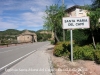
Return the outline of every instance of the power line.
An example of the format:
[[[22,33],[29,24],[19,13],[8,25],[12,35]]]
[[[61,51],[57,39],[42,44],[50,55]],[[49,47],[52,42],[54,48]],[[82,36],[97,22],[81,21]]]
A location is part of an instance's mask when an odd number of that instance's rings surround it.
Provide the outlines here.
[[[73,1],[75,0],[71,0],[75,5],[77,4]]]
[[[85,1],[83,0],[84,4],[85,6]]]
[[[57,4],[59,4],[60,0],[58,0]]]

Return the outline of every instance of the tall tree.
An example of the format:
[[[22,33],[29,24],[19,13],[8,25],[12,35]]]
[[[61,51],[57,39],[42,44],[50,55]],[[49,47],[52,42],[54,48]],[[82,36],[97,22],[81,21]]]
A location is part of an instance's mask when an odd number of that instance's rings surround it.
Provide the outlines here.
[[[46,12],[45,20],[44,25],[45,28],[54,32],[54,35],[55,41],[60,42],[58,41],[62,40],[62,16],[64,16],[63,10],[65,10],[65,7],[61,6],[59,6],[55,4],[56,5],[54,5],[47,7],[45,12]]]
[[[92,5],[85,5],[84,9],[88,10],[88,13],[87,14],[89,16],[90,19],[90,32],[91,32],[92,39],[94,47],[96,49],[95,38],[94,38],[94,32],[95,30],[98,30],[99,27],[100,27],[100,24],[99,24],[99,18],[100,18],[100,15],[99,12],[100,12],[100,8],[98,8],[99,6],[98,4],[96,4],[97,2],[100,4],[100,0],[93,0],[93,2]],[[98,1],[99,1],[99,2]]]
[[[92,7],[95,11],[96,8],[100,8],[100,0],[92,0],[93,4],[92,2]]]
[[[90,18],[90,29],[92,37],[94,48],[96,49],[95,41],[94,36],[94,35],[93,31],[98,29],[100,26],[99,22],[100,14],[99,15],[100,9],[98,7],[95,11],[91,10],[92,11],[89,11],[88,15]]]

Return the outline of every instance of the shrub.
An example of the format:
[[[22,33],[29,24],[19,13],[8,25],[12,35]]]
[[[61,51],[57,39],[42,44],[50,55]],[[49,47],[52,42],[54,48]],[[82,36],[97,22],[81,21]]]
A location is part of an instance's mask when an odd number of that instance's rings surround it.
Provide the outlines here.
[[[51,40],[51,44],[53,44],[54,46],[55,42],[54,40],[53,40]]]
[[[91,46],[92,45],[87,45],[83,47],[83,59],[86,60],[94,60],[93,49]]]
[[[7,45],[7,43],[1,43],[0,45]]]
[[[63,54],[62,55],[63,49],[63,47],[61,43],[60,45],[56,45],[54,49],[54,53],[53,51],[54,55],[58,56],[62,56]]]
[[[68,48],[69,42],[61,42],[57,43],[54,49],[54,50],[53,54],[57,56],[65,56],[69,54]]]
[[[94,50],[94,59],[96,63],[100,64],[100,50],[96,50],[95,52]]]
[[[86,60],[94,60],[93,50],[87,50],[83,51],[83,59]]]
[[[100,49],[100,43],[97,43],[96,45],[96,49]]]
[[[73,59],[77,60],[78,59],[91,60],[95,60],[96,63],[100,64],[100,51],[98,47],[98,49],[94,50],[92,45],[90,44],[91,45],[86,45],[81,47],[77,45],[74,45],[73,55]],[[53,51],[54,55],[59,56],[66,56],[66,55],[70,57],[70,43],[68,42],[58,42],[55,47],[54,49],[54,53]],[[99,47],[99,43],[98,46]]]
[[[73,58],[76,59],[83,59],[83,51],[82,47],[76,46],[74,48],[73,54]]]
[[[79,59],[90,60],[94,60],[93,49],[89,46],[91,45],[87,46],[87,45],[82,47],[76,46],[74,48],[74,59]]]

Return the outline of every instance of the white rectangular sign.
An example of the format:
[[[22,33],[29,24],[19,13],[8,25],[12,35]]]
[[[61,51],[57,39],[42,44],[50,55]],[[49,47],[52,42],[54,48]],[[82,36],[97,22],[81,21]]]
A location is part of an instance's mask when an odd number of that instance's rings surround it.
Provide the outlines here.
[[[86,28],[90,28],[90,22],[89,17],[64,17],[63,20],[63,29],[79,29]]]

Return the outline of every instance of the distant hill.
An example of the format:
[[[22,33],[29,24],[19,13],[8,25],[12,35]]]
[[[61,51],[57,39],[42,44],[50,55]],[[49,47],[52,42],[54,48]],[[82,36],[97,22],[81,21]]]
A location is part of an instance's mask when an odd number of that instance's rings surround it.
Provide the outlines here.
[[[20,31],[15,29],[8,29],[4,31],[0,31],[0,36],[5,35],[18,35],[24,32],[25,30]],[[31,32],[35,32],[36,31],[28,30]]]
[[[51,31],[45,30],[39,30],[36,32],[43,34],[51,34]]]
[[[20,30],[12,29],[8,29],[4,31],[0,31],[0,40],[3,40],[4,43],[6,39],[7,41],[9,38],[15,40],[16,40],[17,36],[21,34],[25,31],[27,30],[18,31]],[[50,39],[51,37],[51,32],[50,32],[46,30],[40,30],[36,31],[28,30],[30,32],[36,33],[37,35],[37,40],[40,41],[45,41]]]

